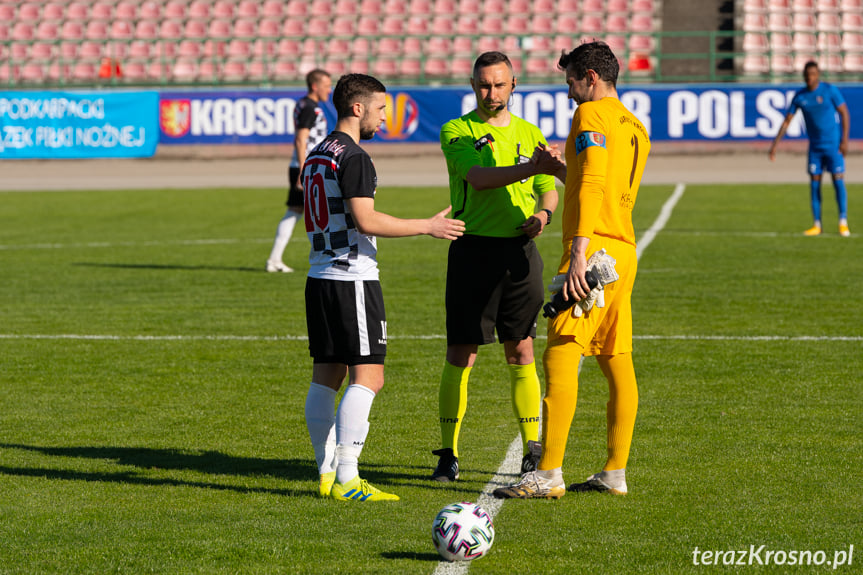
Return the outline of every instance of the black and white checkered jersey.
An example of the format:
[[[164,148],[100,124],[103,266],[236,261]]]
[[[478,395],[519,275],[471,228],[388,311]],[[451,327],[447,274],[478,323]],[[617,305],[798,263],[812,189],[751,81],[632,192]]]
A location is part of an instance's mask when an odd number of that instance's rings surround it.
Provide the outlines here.
[[[306,152],[307,157],[313,148],[323,141],[327,134],[327,122],[324,112],[319,103],[308,96],[305,96],[297,102],[293,112],[294,124],[294,135],[300,129],[309,129],[309,136],[307,141]],[[299,165],[296,148],[294,148],[290,167],[299,168]]]
[[[374,198],[377,184],[376,172],[370,156],[348,135],[334,130],[309,155],[303,168],[302,179],[304,191],[305,224],[308,237],[311,244],[309,277],[348,281],[361,280],[378,280],[376,237],[362,234],[357,230],[345,199],[361,197]]]

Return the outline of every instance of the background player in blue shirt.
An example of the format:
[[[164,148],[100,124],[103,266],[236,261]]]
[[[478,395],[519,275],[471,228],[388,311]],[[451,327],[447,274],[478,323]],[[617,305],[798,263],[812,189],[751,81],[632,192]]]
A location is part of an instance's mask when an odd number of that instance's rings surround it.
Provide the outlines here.
[[[831,172],[837,200],[839,216],[839,233],[843,236],[849,236],[850,232],[847,221],[847,195],[844,180],[845,165],[843,156],[847,153],[850,125],[850,116],[844,99],[836,87],[825,82],[820,82],[820,71],[816,62],[810,61],[805,64],[803,75],[807,87],[797,92],[788,108],[785,119],[770,148],[769,155],[771,161],[775,160],[775,150],[786,131],[798,109],[802,111],[810,143],[808,157],[808,171],[810,175],[811,203],[814,221],[813,227],[803,232],[809,236],[820,235],[822,231],[821,218],[821,188],[822,174],[825,169]],[[836,123],[836,111],[839,115],[842,125]]]

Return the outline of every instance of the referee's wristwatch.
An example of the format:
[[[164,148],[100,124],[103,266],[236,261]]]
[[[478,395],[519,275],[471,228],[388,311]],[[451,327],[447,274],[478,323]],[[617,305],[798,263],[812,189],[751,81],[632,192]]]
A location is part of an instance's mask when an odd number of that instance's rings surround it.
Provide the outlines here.
[[[544,211],[547,215],[547,221],[545,225],[549,225],[551,223],[553,214],[551,210],[549,209],[543,209],[540,211]]]

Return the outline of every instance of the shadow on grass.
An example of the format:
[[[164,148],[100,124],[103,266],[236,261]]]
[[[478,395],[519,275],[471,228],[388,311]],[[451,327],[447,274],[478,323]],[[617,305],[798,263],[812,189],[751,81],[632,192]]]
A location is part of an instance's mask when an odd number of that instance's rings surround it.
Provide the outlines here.
[[[55,479],[148,485],[188,486],[245,493],[267,493],[286,496],[317,496],[318,471],[313,459],[271,459],[233,456],[216,451],[200,451],[173,449],[158,449],[142,447],[80,446],[55,447],[0,443],[0,449],[13,449],[34,452],[57,458],[80,458],[111,462],[119,466],[138,468],[143,471],[120,471],[116,472],[71,470],[52,467],[18,467],[0,466],[0,474]],[[361,475],[372,483],[388,486],[409,486],[474,496],[486,482],[463,480],[455,483],[443,483],[429,479],[432,467],[359,462]],[[280,489],[152,476],[148,474],[168,470],[191,471],[217,476],[272,478],[293,481],[306,481],[314,484],[310,490]],[[477,477],[485,477],[491,473],[482,472]]]
[[[311,460],[303,459],[282,460],[231,456],[215,451],[196,452],[171,449],[161,449],[126,447],[52,447],[15,444],[0,444],[0,448],[31,451],[54,457],[85,458],[113,462],[118,465],[136,467],[146,471],[181,470],[194,471],[214,475],[252,477],[269,477],[297,481],[312,481],[317,479],[317,468]],[[286,496],[317,496],[317,485],[311,490],[277,489],[149,476],[136,471],[105,472],[68,470],[53,468],[40,468],[0,466],[0,474],[70,480],[147,485],[185,486],[250,493],[267,493]]]
[[[234,267],[222,266],[200,265],[178,265],[156,264],[107,263],[76,262],[71,264],[74,266],[133,269],[160,270],[172,270],[195,271],[203,270],[214,271],[235,271],[246,272],[267,273],[263,266],[254,268],[250,267]]]

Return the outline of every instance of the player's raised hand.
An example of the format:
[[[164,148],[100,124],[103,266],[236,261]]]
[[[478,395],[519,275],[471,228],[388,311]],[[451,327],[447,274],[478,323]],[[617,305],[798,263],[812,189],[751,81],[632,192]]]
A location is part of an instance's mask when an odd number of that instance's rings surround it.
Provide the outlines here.
[[[452,207],[451,205],[428,220],[430,224],[430,230],[428,234],[435,238],[440,239],[454,240],[463,235],[465,228],[464,222],[460,220],[447,218],[445,216],[451,211]]]

